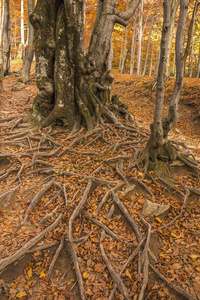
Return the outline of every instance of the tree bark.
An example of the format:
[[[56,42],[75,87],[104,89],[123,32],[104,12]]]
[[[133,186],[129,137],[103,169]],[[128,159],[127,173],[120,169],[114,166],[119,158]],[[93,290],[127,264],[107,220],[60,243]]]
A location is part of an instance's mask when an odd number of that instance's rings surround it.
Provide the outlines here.
[[[21,78],[20,78],[23,83],[27,83],[29,81],[30,77],[30,71],[33,58],[34,54],[34,30],[29,20],[28,26],[29,30],[28,31],[28,42],[25,48],[25,53],[23,61],[22,69],[21,74]],[[34,0],[28,0],[28,15],[29,15],[33,12],[34,6]]]
[[[3,72],[4,76],[8,75],[10,68],[10,63],[11,45],[11,24],[10,13],[9,4],[9,0],[4,0],[4,10],[3,29]]]
[[[117,23],[127,26],[127,21],[135,11],[141,0],[132,1],[132,2],[125,12],[116,13],[116,0],[110,0],[98,1],[96,18],[90,42],[88,54],[85,56],[84,45],[84,1],[62,0],[38,0],[35,10],[30,16],[30,20],[34,28],[36,60],[37,85],[40,90],[34,101],[32,109],[32,116],[43,126],[48,126],[56,123],[68,126],[70,130],[75,129],[82,124],[89,130],[101,122],[103,118],[113,120],[112,115],[108,111],[105,105],[110,103],[110,94],[113,77],[109,75],[109,64],[111,52],[111,37],[114,24]]]

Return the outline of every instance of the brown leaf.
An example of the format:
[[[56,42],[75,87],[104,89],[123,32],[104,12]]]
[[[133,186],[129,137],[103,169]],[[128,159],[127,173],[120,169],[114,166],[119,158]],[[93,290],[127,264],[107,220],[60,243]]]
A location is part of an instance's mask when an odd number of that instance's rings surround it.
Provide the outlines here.
[[[200,276],[196,276],[194,279],[199,285],[200,283]]]
[[[182,268],[182,265],[178,263],[175,263],[172,265],[173,269],[178,270]]]
[[[87,261],[87,267],[89,267],[91,265],[92,261],[93,260],[89,259]]]
[[[193,285],[195,290],[196,290],[200,292],[200,284],[196,283],[193,284],[195,285]]]
[[[73,297],[73,292],[69,290],[66,289],[66,290],[62,292],[62,295],[66,297]]]
[[[184,276],[181,272],[179,275],[178,273],[178,278],[182,283],[184,280]]]

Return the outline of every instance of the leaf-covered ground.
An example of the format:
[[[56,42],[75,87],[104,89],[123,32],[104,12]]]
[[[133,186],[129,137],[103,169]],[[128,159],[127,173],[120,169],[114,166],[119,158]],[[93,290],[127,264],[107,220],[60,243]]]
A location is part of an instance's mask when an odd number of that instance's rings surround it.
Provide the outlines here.
[[[0,160],[0,280],[0,299],[83,299],[180,299],[199,299],[200,293],[200,189],[198,173],[199,163],[194,170],[179,161],[174,164],[160,163],[154,169],[150,167],[145,175],[141,164],[130,170],[129,164],[145,145],[149,134],[149,126],[152,120],[155,100],[155,83],[153,78],[121,75],[114,71],[115,79],[113,90],[129,108],[133,115],[133,120],[120,128],[110,124],[104,127],[100,126],[88,133],[83,129],[71,135],[63,128],[58,127],[39,130],[34,129],[23,117],[28,114],[37,91],[33,75],[31,84],[21,89],[16,85],[20,64],[14,63],[12,75],[4,80],[4,92],[0,92],[1,117],[0,126],[1,145]],[[180,116],[178,124],[170,133],[170,138],[177,142],[176,147],[185,152],[193,154],[198,162],[200,161],[200,99],[199,79],[186,79],[180,102]],[[170,206],[168,214],[147,217],[143,216],[143,205],[146,200]],[[168,101],[172,91],[174,79],[167,81],[166,93]],[[167,103],[164,112],[167,113]]]

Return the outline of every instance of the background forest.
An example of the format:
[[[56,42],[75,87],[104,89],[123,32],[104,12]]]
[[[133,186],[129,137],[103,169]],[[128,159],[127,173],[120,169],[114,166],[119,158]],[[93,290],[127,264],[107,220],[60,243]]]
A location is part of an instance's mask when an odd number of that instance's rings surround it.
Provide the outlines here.
[[[112,37],[112,42],[114,51],[113,64],[113,68],[120,70],[120,73],[130,73],[137,72],[138,75],[147,75],[156,74],[158,67],[162,24],[163,18],[163,8],[162,10],[163,1],[143,0],[135,15],[131,19],[126,28],[121,25],[115,25]],[[23,51],[27,43],[28,35],[28,8],[26,0],[10,0],[11,32],[11,59],[23,59]],[[199,38],[200,34],[199,15],[198,6],[193,23],[191,35],[190,54],[187,59],[185,77],[198,77],[200,65],[199,61],[200,59],[199,51],[200,47]],[[87,51],[88,45],[94,24],[97,2],[93,0],[85,0],[85,46]],[[174,24],[171,24],[171,45],[169,45],[169,50],[168,75],[175,76],[175,28],[177,25],[177,16],[178,0],[173,0],[174,12]],[[187,23],[185,35],[185,42],[187,42],[187,33],[195,4],[199,1],[191,0],[187,18]],[[121,0],[117,3],[119,10],[123,10],[128,6],[130,1]],[[0,12],[1,22],[1,29],[3,20],[3,0],[1,0]]]

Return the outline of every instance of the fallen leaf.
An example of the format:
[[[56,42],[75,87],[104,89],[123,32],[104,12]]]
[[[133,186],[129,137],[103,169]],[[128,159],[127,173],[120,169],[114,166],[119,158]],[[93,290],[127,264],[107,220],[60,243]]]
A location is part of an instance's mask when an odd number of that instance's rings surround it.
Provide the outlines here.
[[[92,261],[93,260],[89,259],[87,261],[87,267],[89,267],[91,265]]]
[[[86,279],[89,277],[89,273],[88,272],[84,272],[83,274],[83,278]]]
[[[128,269],[126,269],[125,273],[127,277],[130,277],[128,278],[132,279],[131,275]]]
[[[21,298],[26,296],[28,294],[24,291],[22,291],[16,294],[17,299],[18,298]]]
[[[161,218],[156,217],[155,220],[160,223],[164,222],[160,219]]]
[[[172,232],[171,231],[171,236],[175,238],[178,236]]]
[[[200,283],[200,276],[196,276],[194,279],[199,285]]]
[[[182,268],[182,265],[178,263],[175,263],[172,265],[173,269],[178,270]]]
[[[66,290],[63,291],[62,294],[64,297],[73,297],[73,292],[71,291],[66,289]]]
[[[193,254],[189,256],[191,257],[190,258],[195,261],[198,257],[198,255]]]
[[[184,277],[182,273],[181,273],[179,275],[178,273],[178,278],[182,283],[184,281]]]
[[[199,291],[200,293],[200,284],[194,283],[194,285],[193,285],[195,290]]]
[[[40,278],[45,277],[43,276],[47,276],[46,275],[42,269],[40,276]]]
[[[32,276],[32,268],[30,267],[27,273],[28,277],[31,278]]]
[[[200,267],[196,266],[198,267],[195,267],[195,270],[198,272],[200,272]]]

